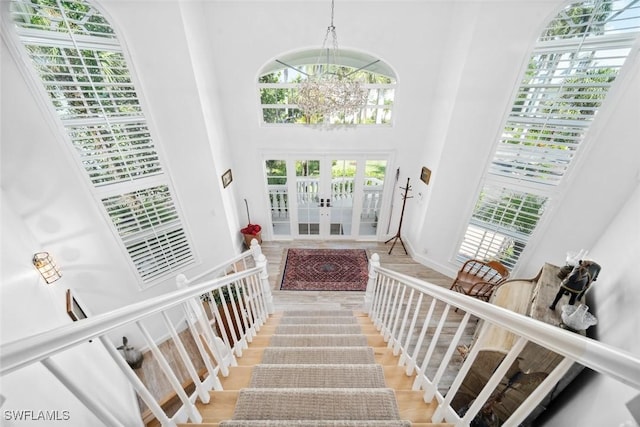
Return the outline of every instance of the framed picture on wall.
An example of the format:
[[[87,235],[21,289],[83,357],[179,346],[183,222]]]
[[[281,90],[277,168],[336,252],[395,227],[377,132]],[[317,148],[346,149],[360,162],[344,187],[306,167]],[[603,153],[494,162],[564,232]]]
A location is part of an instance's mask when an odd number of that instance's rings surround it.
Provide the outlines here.
[[[232,181],[232,174],[231,169],[229,169],[222,175],[222,179],[223,187],[226,188]]]
[[[426,168],[427,167],[422,167],[421,175],[420,178],[424,183],[428,185],[430,179],[431,173],[430,169]]]
[[[69,288],[66,292],[66,310],[68,314],[72,320],[77,321],[81,319],[87,318],[85,311],[81,307],[77,300],[73,295]]]

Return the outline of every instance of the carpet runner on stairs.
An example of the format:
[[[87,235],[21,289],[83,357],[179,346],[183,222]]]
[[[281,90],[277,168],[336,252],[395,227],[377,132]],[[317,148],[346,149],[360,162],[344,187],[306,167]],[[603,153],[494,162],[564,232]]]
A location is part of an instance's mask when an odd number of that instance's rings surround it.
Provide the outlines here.
[[[320,365],[298,364],[274,364],[270,365],[262,364],[254,368],[250,385],[251,388],[311,388],[315,387],[324,388],[381,388],[385,387],[384,373],[381,365],[373,364],[330,364]]]
[[[361,346],[361,347],[299,347],[271,347],[265,348],[262,358],[262,363],[267,364],[335,364],[344,363],[348,359],[350,364],[375,364],[375,358],[373,348]]]
[[[221,422],[219,427],[242,427],[246,426],[283,427],[296,426],[323,427],[327,426],[346,427],[358,426],[387,427],[406,427],[411,425],[410,421],[401,420],[394,391],[386,386],[382,366],[376,364],[373,349],[368,346],[367,339],[352,312],[348,311],[321,311],[307,312],[293,311],[284,313],[281,320],[263,353],[261,364],[254,366],[249,387],[240,390],[236,404],[233,419]]]
[[[277,347],[361,347],[367,345],[367,338],[363,335],[352,334],[330,335],[308,335],[301,334],[297,335],[274,335],[271,339],[270,346]]]

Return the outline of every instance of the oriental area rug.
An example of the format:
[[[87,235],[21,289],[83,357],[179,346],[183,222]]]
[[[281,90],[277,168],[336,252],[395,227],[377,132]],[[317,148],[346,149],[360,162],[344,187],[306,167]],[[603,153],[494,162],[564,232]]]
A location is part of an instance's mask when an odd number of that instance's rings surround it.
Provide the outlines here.
[[[280,290],[337,291],[366,291],[368,276],[368,258],[365,250],[359,249],[288,249],[286,256],[285,265]]]

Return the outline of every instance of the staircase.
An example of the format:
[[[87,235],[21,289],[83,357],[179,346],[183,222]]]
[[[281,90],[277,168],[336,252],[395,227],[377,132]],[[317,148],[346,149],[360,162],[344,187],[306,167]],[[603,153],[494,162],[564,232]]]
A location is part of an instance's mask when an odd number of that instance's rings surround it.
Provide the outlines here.
[[[432,424],[430,420],[437,403],[426,404],[423,400],[423,392],[410,390],[414,379],[407,376],[366,314],[343,310],[325,310],[321,311],[288,311],[273,315],[238,360],[238,366],[230,368],[230,376],[221,379],[224,391],[212,391],[210,404],[198,406],[205,426],[234,427],[257,426],[382,426],[447,426],[451,424]],[[185,427],[195,424],[180,424]]]

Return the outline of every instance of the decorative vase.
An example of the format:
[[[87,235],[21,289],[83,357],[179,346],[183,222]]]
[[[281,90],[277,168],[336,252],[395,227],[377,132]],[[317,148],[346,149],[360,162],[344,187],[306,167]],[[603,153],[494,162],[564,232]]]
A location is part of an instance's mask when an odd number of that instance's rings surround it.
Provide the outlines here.
[[[568,305],[563,306],[561,316],[563,323],[570,328],[579,331],[585,330],[589,327],[596,324],[598,319],[587,311],[589,307],[583,304],[578,305],[580,306]]]
[[[132,369],[137,369],[141,367],[144,357],[142,353],[134,348],[135,347],[128,346],[128,339],[125,337],[123,337],[123,345],[116,349],[121,350],[126,361]]]
[[[245,244],[249,249],[251,246],[251,242],[254,238],[257,240],[258,244],[262,244],[261,233],[261,226],[257,224],[253,224],[249,223],[246,227],[240,230],[244,238]]]

